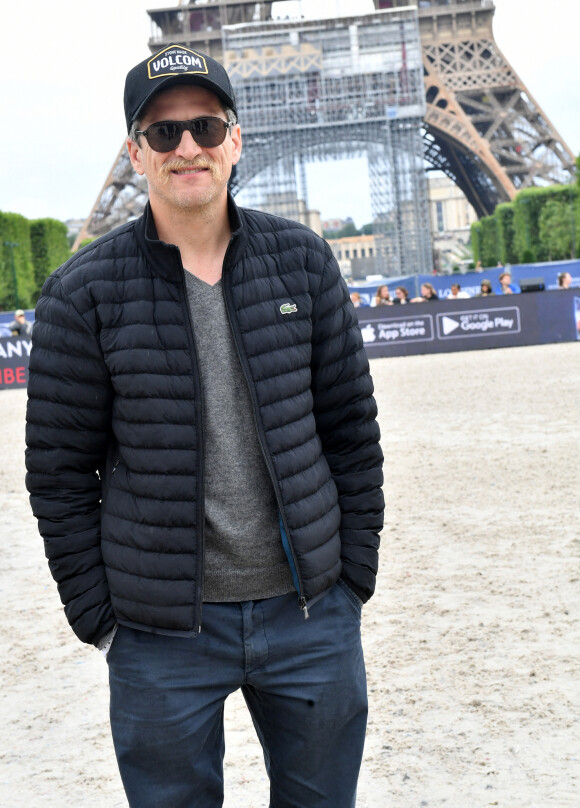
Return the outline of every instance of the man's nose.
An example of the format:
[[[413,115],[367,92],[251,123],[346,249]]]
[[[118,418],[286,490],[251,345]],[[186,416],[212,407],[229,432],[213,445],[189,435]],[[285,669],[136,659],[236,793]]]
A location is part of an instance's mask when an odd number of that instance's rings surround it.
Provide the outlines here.
[[[176,155],[184,158],[189,159],[200,154],[202,150],[201,148],[194,139],[190,131],[186,129],[183,133],[179,144],[175,150]]]

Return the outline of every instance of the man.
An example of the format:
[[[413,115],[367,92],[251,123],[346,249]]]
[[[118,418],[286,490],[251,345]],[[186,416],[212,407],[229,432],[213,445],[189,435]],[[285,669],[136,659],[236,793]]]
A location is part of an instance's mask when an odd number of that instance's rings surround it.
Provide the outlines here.
[[[459,283],[456,282],[451,284],[450,291],[448,298],[450,300],[462,299],[466,299],[470,297],[468,293],[461,291],[461,287]]]
[[[31,355],[27,435],[27,486],[68,620],[80,639],[108,651],[112,733],[122,779],[131,806],[215,808],[223,803],[223,705],[227,695],[241,687],[263,747],[273,807],[353,807],[368,710],[360,635],[360,608],[374,591],[382,513],[382,458],[371,379],[354,309],[329,246],[306,227],[267,214],[238,208],[227,191],[228,178],[241,153],[242,141],[230,79],[220,63],[180,45],[171,45],[129,71],[125,87],[127,146],[134,169],[149,180],[149,202],[142,216],[89,245],[48,278],[38,305]]]
[[[507,272],[504,272],[499,275],[499,283],[500,285],[499,294],[513,294],[519,292],[519,287],[512,283],[511,278],[511,274]]]
[[[9,326],[12,336],[29,336],[33,327],[31,325],[26,319],[25,313],[21,308],[15,311],[14,319]]]

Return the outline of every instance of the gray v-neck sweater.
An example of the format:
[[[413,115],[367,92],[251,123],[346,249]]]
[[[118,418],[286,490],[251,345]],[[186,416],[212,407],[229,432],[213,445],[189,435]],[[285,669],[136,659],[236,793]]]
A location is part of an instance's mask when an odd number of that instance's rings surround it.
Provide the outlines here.
[[[286,594],[294,589],[290,568],[282,545],[277,506],[272,485],[259,444],[249,393],[234,342],[225,307],[221,281],[212,286],[186,271],[186,286],[198,357],[203,399],[203,410],[205,518],[204,600],[213,602],[254,600]]]

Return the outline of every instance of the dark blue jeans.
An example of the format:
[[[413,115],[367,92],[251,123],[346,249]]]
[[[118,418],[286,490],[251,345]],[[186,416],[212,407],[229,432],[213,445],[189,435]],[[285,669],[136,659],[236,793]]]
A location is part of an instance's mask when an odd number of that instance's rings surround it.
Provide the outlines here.
[[[262,746],[270,781],[270,808],[354,808],[365,734],[367,711],[366,678],[360,636],[360,600],[341,580],[310,610],[310,618],[305,621],[294,594],[264,600],[239,603],[204,604],[202,633],[194,639],[160,636],[120,626],[109,653],[112,734],[123,783],[131,808],[217,808],[223,804],[224,702],[228,695],[241,687]]]

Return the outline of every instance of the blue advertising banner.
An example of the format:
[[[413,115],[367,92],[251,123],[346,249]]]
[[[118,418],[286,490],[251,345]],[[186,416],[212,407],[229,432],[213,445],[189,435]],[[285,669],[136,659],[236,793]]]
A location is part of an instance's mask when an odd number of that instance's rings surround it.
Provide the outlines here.
[[[482,279],[489,280],[496,295],[500,291],[499,276],[504,272],[509,272],[512,277],[512,282],[518,291],[523,283],[530,280],[541,280],[546,291],[558,289],[558,275],[562,272],[568,272],[572,279],[572,287],[580,287],[580,259],[571,260],[537,264],[514,265],[507,267],[488,268],[480,272],[470,272],[462,274],[442,275],[432,275],[422,274],[387,279],[381,282],[349,284],[349,290],[358,292],[367,306],[372,304],[378,286],[388,286],[392,299],[398,285],[408,289],[410,299],[419,296],[421,284],[428,282],[433,286],[440,299],[449,297],[452,284],[459,283],[462,291],[473,297],[480,293]]]
[[[400,306],[365,307],[357,310],[365,347],[369,357],[400,356],[573,341],[580,339],[580,290],[569,289],[556,291],[419,303]]]

